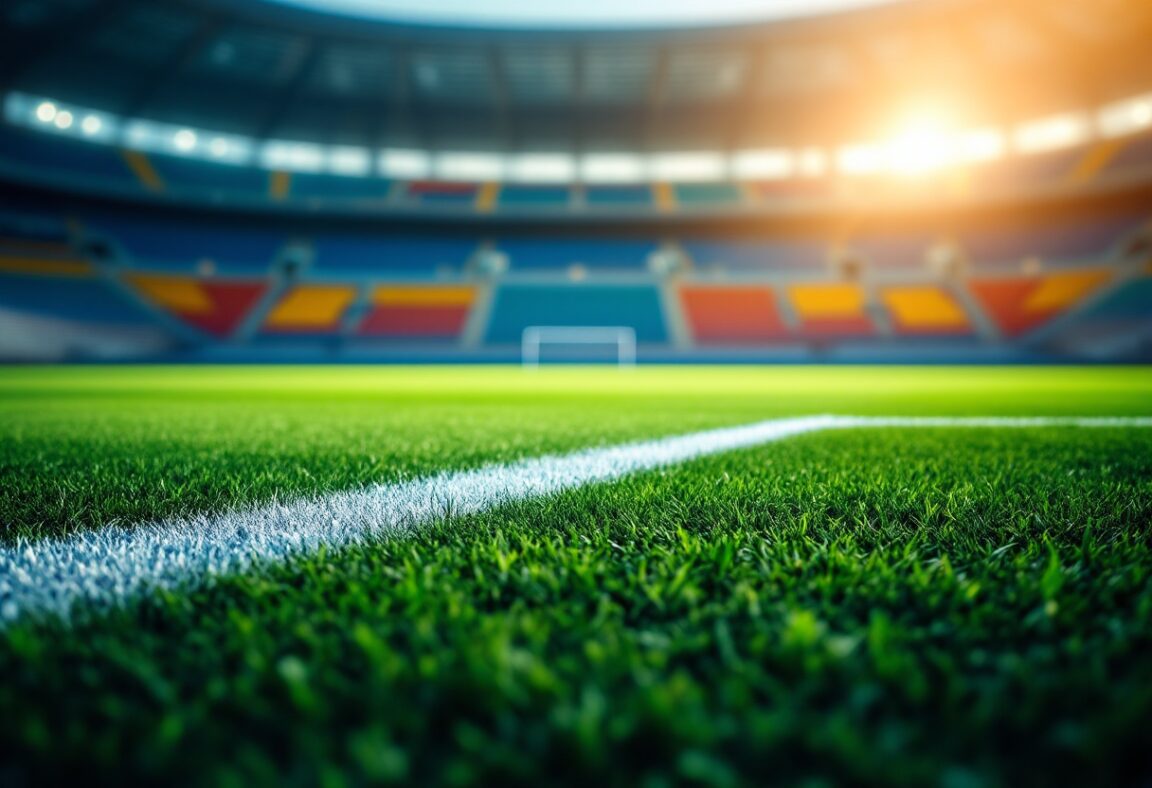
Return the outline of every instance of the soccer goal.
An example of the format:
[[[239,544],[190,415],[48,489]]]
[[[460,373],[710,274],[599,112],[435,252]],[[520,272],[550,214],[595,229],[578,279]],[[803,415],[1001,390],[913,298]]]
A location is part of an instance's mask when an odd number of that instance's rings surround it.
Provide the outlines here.
[[[522,362],[525,367],[538,367],[541,362],[542,348],[553,346],[567,351],[562,360],[587,362],[601,360],[585,353],[581,356],[572,356],[573,348],[614,347],[614,362],[621,366],[630,367],[636,364],[636,336],[633,328],[624,326],[531,326],[524,329],[522,336]]]

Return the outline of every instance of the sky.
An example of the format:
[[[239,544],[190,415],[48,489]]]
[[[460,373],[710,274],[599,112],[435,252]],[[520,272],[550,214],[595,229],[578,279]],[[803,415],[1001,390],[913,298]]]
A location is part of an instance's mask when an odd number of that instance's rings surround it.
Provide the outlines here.
[[[891,0],[274,0],[286,4],[348,15],[406,22],[508,27],[561,27],[596,28],[685,26],[723,24],[813,15],[884,3]]]

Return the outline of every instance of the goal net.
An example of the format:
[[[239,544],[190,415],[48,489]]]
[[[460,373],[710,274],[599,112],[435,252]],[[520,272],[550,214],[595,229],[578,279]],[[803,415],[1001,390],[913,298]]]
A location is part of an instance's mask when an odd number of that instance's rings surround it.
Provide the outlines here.
[[[524,329],[522,337],[522,362],[525,367],[537,367],[544,361],[575,363],[610,362],[623,366],[634,366],[636,358],[636,336],[633,328],[624,326],[531,326]]]

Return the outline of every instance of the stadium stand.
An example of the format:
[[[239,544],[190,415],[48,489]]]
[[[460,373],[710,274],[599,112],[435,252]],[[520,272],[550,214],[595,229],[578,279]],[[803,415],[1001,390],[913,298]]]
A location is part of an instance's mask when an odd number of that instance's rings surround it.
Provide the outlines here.
[[[652,285],[618,284],[531,285],[505,283],[496,288],[485,340],[495,344],[519,344],[525,328],[532,326],[617,326],[632,327],[640,343],[665,343],[668,337],[659,289]]]
[[[650,208],[654,206],[654,201],[651,187],[647,184],[631,185],[589,185],[583,187],[583,200],[586,205],[594,207],[633,207]]]
[[[774,270],[788,270],[809,271],[822,269],[826,264],[827,244],[817,239],[754,240],[712,240],[690,239],[682,241],[682,246],[697,268],[715,268],[753,271]]]
[[[338,334],[346,313],[357,297],[357,288],[351,285],[339,284],[302,284],[293,287],[283,294],[267,316],[261,331],[268,333],[312,334]]]
[[[407,183],[404,192],[406,200],[425,206],[454,207],[471,209],[475,207],[480,191],[480,185],[475,183],[461,183],[425,181]]]
[[[881,291],[880,298],[890,314],[893,329],[897,334],[914,335],[936,335],[967,334],[972,331],[972,326],[963,308],[951,294],[940,286],[921,285],[917,286],[885,287]]]
[[[500,188],[497,202],[500,206],[513,207],[564,208],[569,205],[572,199],[572,190],[567,186],[537,186],[505,185]]]
[[[744,192],[738,184],[730,182],[716,182],[712,183],[677,183],[672,185],[673,195],[677,205],[687,207],[729,207],[741,203],[744,199]]]
[[[457,272],[465,267],[477,247],[473,239],[459,239],[451,237],[375,235],[362,234],[358,235],[317,235],[313,242],[314,256],[312,267],[318,272],[370,273],[374,271],[394,273],[403,272],[428,275],[445,268]]]
[[[647,264],[649,255],[657,249],[655,241],[627,239],[605,239],[570,237],[564,238],[544,237],[538,238],[522,237],[518,238],[504,238],[497,241],[497,249],[507,254],[511,270],[551,270],[562,271],[576,264],[592,270],[643,270]]]
[[[124,278],[148,301],[166,310],[186,324],[217,338],[224,338],[232,335],[266,291],[267,283],[255,281],[214,281],[164,274],[130,274]]]
[[[1040,218],[1024,220],[1005,225],[970,228],[959,232],[960,239],[973,266],[977,268],[1001,268],[1032,257],[1048,262],[1064,263],[1089,262],[1103,259],[1109,255],[1125,237],[1134,232],[1148,219],[1146,213],[1127,211],[1105,216],[1086,217],[1056,221]]]
[[[1103,175],[1117,175],[1131,177],[1134,173],[1137,177],[1146,178],[1152,171],[1152,134],[1146,133],[1126,141],[1106,164],[1102,170]]]
[[[385,200],[390,196],[392,183],[386,179],[375,177],[358,177],[313,173],[293,173],[284,197],[291,199],[299,199],[311,202],[328,202],[355,201],[377,203]]]
[[[133,170],[117,148],[62,138],[53,135],[26,131],[0,122],[0,160],[7,166],[37,179],[52,180],[68,183],[79,183],[116,191],[136,191],[140,189],[140,182]]]
[[[1065,271],[1041,276],[1021,277],[977,278],[970,280],[969,287],[983,308],[1006,337],[1017,337],[1042,325],[1065,310],[1072,307],[1109,280],[1112,274],[1106,269],[1087,269],[1076,271]]]
[[[209,265],[215,273],[242,274],[262,274],[269,270],[285,243],[285,237],[279,233],[249,229],[152,219],[141,219],[107,216],[86,223],[87,234],[105,237],[116,245],[122,253],[121,262],[131,268],[186,273],[193,273]]]
[[[155,172],[161,190],[174,194],[199,195],[224,201],[231,200],[266,201],[269,196],[269,172],[254,168],[218,164],[159,154],[151,154],[147,158]]]
[[[104,278],[91,276],[87,270],[66,270],[47,268],[34,273],[27,271],[0,270],[0,308],[23,314],[62,319],[73,323],[123,327],[154,326],[156,321],[151,315]]]
[[[754,286],[692,285],[684,284],[678,290],[681,306],[693,340],[701,344],[735,344],[772,342],[786,337],[788,330],[778,311],[774,290],[770,287]]]
[[[875,326],[866,309],[867,297],[864,289],[860,284],[846,283],[805,283],[791,285],[787,290],[788,297],[800,323],[801,334],[809,337],[820,338],[866,336],[874,334]]]
[[[358,327],[358,333],[363,336],[420,339],[457,339],[463,331],[476,296],[475,287],[463,285],[393,285],[378,286],[372,293],[370,310]]]

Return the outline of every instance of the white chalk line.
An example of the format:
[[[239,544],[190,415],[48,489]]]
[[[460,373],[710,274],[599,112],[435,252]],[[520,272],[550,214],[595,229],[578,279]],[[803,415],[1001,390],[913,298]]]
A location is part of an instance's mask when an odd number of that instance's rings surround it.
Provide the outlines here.
[[[178,518],[132,527],[113,525],[64,537],[0,546],[0,628],[24,616],[69,616],[78,604],[117,605],[152,589],[189,589],[213,577],[239,573],[258,564],[279,562],[326,547],[337,548],[377,538],[401,536],[419,526],[449,517],[483,512],[509,502],[539,497],[713,454],[754,446],[818,430],[867,427],[1152,427],[1152,418],[994,418],[814,416],[773,420],[555,456],[547,456],[464,471],[440,473],[423,479],[330,494],[289,503],[264,505],[226,513]]]

